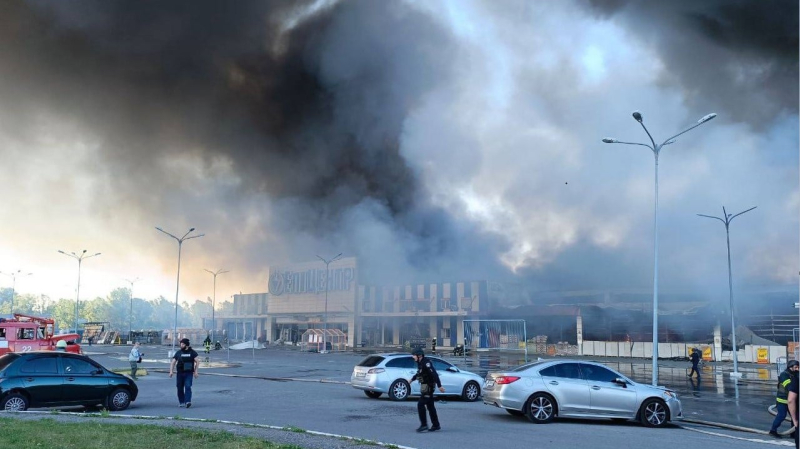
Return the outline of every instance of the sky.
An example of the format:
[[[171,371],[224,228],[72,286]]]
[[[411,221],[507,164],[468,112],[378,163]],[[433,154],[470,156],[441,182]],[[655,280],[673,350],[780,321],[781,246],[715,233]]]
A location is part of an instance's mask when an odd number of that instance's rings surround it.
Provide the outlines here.
[[[730,228],[734,287],[778,286],[797,290],[800,204],[798,141],[798,3],[790,0],[625,1],[621,0],[501,1],[460,0],[190,2],[50,0],[0,2],[0,271],[33,272],[15,282],[18,293],[74,298],[78,263],[57,251],[102,253],[81,263],[81,299],[104,296],[135,278],[134,296],[175,298],[178,243],[154,228],[181,236],[191,228],[205,236],[184,242],[181,254],[180,302],[212,297],[212,270],[230,270],[217,278],[216,300],[229,300],[234,293],[266,292],[268,267],[342,254],[358,258],[361,281],[379,285],[485,279],[523,284],[531,291],[652,287],[653,278],[654,156],[646,147],[601,143],[604,137],[649,144],[647,134],[630,114],[638,110],[657,144],[713,112],[718,117],[679,137],[659,155],[659,288],[694,291],[710,297],[727,297],[726,230],[719,221],[697,217],[758,208],[735,219]],[[0,286],[11,287],[11,278],[0,276]]]

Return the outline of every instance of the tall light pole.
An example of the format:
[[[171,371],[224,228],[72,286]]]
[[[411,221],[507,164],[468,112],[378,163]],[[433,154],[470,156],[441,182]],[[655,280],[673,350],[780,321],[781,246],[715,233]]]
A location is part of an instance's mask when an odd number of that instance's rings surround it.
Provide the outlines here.
[[[328,304],[328,294],[330,282],[329,269],[329,264],[339,259],[342,255],[342,252],[337,255],[329,260],[327,260],[318,255],[316,256],[325,263],[326,267],[325,288],[325,298],[324,321],[323,342],[322,353],[327,353],[327,340]]]
[[[655,196],[654,219],[654,265],[653,298],[653,345],[652,368],[652,384],[656,387],[658,380],[658,369],[657,365],[658,351],[658,159],[661,149],[665,146],[674,143],[673,139],[711,120],[716,117],[715,113],[708,114],[700,119],[693,125],[681,132],[672,136],[660,144],[656,144],[652,136],[643,123],[643,116],[639,111],[635,111],[631,115],[643,128],[650,140],[652,145],[640,143],[620,141],[614,138],[605,138],[601,140],[605,143],[616,143],[630,145],[637,145],[647,147],[653,152],[655,161]]]
[[[213,275],[213,288],[212,311],[212,323],[211,327],[212,335],[211,340],[212,338],[212,344],[216,341],[215,338],[215,301],[216,283],[216,279],[217,275],[222,274],[230,272],[227,270],[220,269],[215,272],[207,269],[203,269],[207,272]]]
[[[124,280],[130,284],[129,294],[130,298],[129,324],[129,328],[128,341],[132,342],[133,341],[131,336],[132,332],[132,327],[133,305],[133,289],[134,283],[140,280],[137,276],[134,280],[126,279]]]
[[[78,333],[78,321],[79,299],[80,282],[81,272],[81,268],[82,260],[101,255],[99,252],[91,255],[86,256],[87,250],[84,249],[79,255],[74,252],[70,252],[68,255],[65,251],[58,250],[58,252],[72,258],[76,259],[78,263],[78,277],[76,295],[75,318],[75,333]]]
[[[156,227],[157,230],[175,239],[178,243],[178,266],[177,271],[176,292],[175,307],[174,330],[172,341],[172,354],[175,354],[175,345],[177,337],[178,302],[180,271],[181,253],[182,243],[186,240],[202,237],[204,236],[204,234],[194,235],[196,236],[186,237],[196,229],[191,227],[188,232],[183,237],[179,238],[165,231],[159,227]]]
[[[733,358],[734,370],[731,376],[734,377],[741,377],[741,375],[738,371],[738,357],[736,341],[735,326],[735,312],[733,295],[732,290],[732,279],[731,262],[730,247],[729,226],[733,219],[740,215],[753,210],[758,206],[756,206],[734,215],[727,213],[725,207],[723,206],[723,218],[700,214],[696,214],[701,217],[716,219],[720,221],[725,225],[727,241],[727,251],[729,282],[729,296],[732,332]]]
[[[6,272],[0,272],[2,274],[8,276],[12,278],[12,288],[11,303],[10,314],[13,318],[13,312],[15,292],[15,285],[17,277],[23,277],[28,276],[33,274],[31,273],[25,273],[23,274],[21,269],[16,270],[18,271],[13,271],[8,273]]]

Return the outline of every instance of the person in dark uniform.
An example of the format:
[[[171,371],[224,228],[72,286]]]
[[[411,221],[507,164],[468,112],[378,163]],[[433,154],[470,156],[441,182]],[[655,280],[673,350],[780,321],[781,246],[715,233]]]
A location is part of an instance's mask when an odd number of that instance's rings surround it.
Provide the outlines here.
[[[198,353],[191,348],[189,339],[185,338],[180,341],[180,350],[176,352],[170,365],[169,378],[173,376],[176,366],[177,368],[177,375],[176,379],[177,393],[179,401],[179,406],[189,408],[192,404],[192,388],[193,378],[198,378],[198,370],[199,364],[198,357]]]
[[[697,373],[698,380],[700,377],[700,373],[698,367],[699,362],[701,357],[699,351],[695,348],[694,348],[690,357],[692,365],[692,369],[688,376],[688,377],[692,377],[694,373]]]
[[[771,436],[780,438],[780,435],[777,431],[782,422],[785,420],[788,410],[788,396],[790,384],[797,379],[797,375],[800,365],[797,360],[792,360],[787,363],[787,368],[783,371],[779,377],[777,388],[776,403],[776,408],[777,414],[769,432]]]
[[[800,381],[797,376],[794,376],[790,385],[788,395],[787,397],[789,414],[790,414],[793,426],[795,429],[793,433],[796,448],[800,447],[798,444],[798,434],[800,433],[800,429],[798,429],[798,420],[800,417],[800,399],[798,396],[798,385]]]
[[[420,397],[417,404],[420,426],[416,430],[417,432],[441,430],[440,424],[435,406],[434,395],[434,391],[437,386],[441,393],[446,392],[431,361],[424,357],[424,351],[421,349],[416,349],[411,353],[418,366],[417,373],[412,377],[411,382],[419,379],[420,385]],[[427,422],[426,407],[430,417],[432,426],[428,428]]]

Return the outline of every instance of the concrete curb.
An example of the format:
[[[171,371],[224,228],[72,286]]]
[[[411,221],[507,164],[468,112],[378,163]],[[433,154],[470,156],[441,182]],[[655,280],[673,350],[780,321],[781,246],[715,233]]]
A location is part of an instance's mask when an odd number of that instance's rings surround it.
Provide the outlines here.
[[[763,435],[769,435],[768,431],[740,426],[722,423],[687,418],[683,418],[681,422],[697,424],[745,432]],[[794,430],[793,427],[783,432],[779,432],[780,435],[785,436],[789,436]]]

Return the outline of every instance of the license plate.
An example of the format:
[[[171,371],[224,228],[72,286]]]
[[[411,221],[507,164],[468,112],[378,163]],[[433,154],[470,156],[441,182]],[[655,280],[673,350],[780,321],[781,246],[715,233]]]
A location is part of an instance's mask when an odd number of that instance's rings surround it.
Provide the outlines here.
[[[485,383],[485,387],[493,387],[495,383],[493,380],[487,380]]]
[[[362,372],[358,372],[360,373],[356,373],[356,377],[365,377],[366,373]]]

